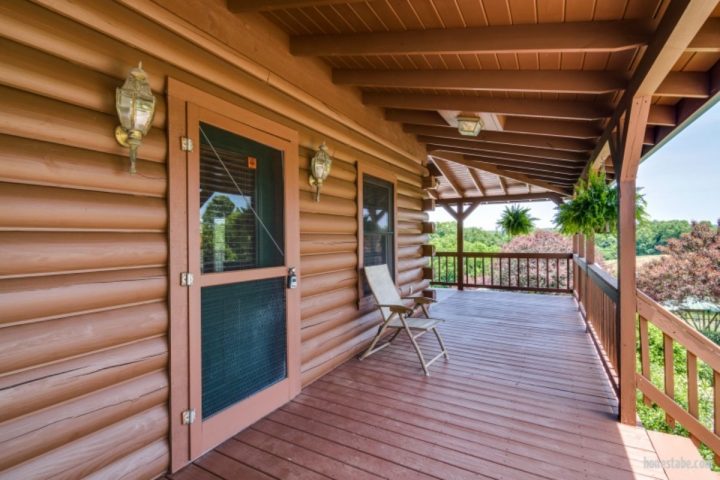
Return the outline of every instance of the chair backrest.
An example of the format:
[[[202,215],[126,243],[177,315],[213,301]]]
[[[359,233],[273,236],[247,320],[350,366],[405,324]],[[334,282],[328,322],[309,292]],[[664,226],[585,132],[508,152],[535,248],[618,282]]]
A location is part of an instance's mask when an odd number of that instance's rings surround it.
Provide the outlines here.
[[[387,265],[368,266],[364,267],[365,276],[377,304],[392,305],[403,305],[402,301],[393,281]],[[384,319],[387,320],[391,314],[389,308],[385,307],[381,307],[381,311]]]

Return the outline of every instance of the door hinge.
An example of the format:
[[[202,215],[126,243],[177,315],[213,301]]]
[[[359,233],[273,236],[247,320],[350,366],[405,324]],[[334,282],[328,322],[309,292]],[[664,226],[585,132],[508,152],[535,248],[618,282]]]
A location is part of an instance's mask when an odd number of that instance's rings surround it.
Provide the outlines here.
[[[184,151],[188,152],[192,152],[194,147],[192,139],[188,137],[182,136],[181,139],[181,149]]]
[[[182,412],[182,424],[185,425],[189,425],[195,422],[196,414],[195,409],[191,408]]]
[[[184,273],[181,273],[180,285],[184,287],[188,287],[192,285],[194,281],[194,277],[192,273],[187,272],[183,272]]]

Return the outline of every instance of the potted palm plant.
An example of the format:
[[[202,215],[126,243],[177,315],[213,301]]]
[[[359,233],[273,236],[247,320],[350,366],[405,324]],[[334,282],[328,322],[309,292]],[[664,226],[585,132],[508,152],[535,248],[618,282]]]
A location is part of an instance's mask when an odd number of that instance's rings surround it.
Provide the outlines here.
[[[534,223],[537,219],[529,214],[530,209],[521,207],[518,205],[513,205],[508,207],[506,206],[497,224],[501,231],[507,235],[512,237],[520,235],[526,235],[530,233],[534,230]]]

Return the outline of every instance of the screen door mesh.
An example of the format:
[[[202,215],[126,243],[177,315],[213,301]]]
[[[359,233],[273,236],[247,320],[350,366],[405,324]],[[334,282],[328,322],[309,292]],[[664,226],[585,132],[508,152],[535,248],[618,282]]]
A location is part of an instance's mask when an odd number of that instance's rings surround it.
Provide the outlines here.
[[[286,352],[286,323],[285,278],[277,278],[206,287],[202,288],[201,298],[202,320],[201,326],[202,358],[202,415],[204,419],[286,378],[287,373]]]

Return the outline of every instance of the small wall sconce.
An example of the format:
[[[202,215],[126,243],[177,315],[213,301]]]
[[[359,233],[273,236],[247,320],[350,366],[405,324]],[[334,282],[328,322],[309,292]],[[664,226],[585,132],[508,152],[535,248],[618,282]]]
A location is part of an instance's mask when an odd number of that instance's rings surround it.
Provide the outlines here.
[[[316,190],[315,201],[319,203],[320,193],[320,189],[324,181],[326,180],[330,173],[332,163],[332,159],[328,153],[326,144],[323,142],[316,153],[311,160],[309,181],[310,185],[314,186]]]
[[[120,123],[115,130],[115,137],[120,145],[130,149],[130,174],[136,174],[136,166],[137,150],[141,144],[143,138],[150,130],[155,112],[156,100],[149,85],[146,72],[142,68],[142,62],[137,67],[132,69],[122,87],[116,88],[116,107]]]
[[[457,116],[458,130],[461,135],[470,136],[477,136],[480,132],[483,126],[483,122],[480,118],[476,116],[464,115]]]

